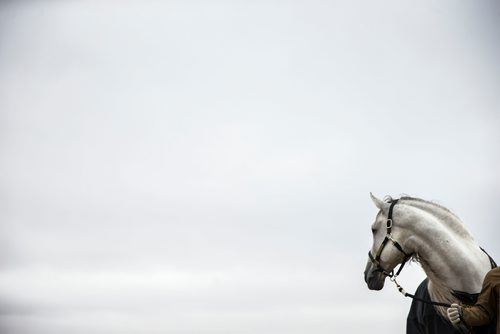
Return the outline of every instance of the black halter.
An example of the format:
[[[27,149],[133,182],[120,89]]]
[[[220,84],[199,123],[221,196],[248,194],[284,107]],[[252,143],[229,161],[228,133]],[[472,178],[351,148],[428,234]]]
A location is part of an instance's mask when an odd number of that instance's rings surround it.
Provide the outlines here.
[[[393,221],[392,216],[394,207],[398,201],[398,199],[394,200],[391,200],[389,209],[388,216],[386,223],[386,235],[376,253],[374,257],[370,251],[367,253],[371,261],[376,267],[374,271],[382,272],[385,275],[389,277],[394,278],[398,276],[402,270],[407,261],[411,258],[412,255],[405,252],[400,244],[393,238],[392,233]],[[404,254],[404,258],[396,274],[394,274],[394,269],[389,272],[381,265],[380,261],[381,255],[388,241],[391,241],[396,248],[397,249]]]

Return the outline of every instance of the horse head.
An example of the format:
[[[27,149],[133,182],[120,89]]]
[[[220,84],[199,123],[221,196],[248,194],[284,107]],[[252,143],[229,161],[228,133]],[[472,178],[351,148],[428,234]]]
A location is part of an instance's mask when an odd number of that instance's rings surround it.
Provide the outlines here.
[[[405,246],[411,235],[408,229],[406,228],[401,219],[397,219],[397,224],[393,224],[394,207],[397,202],[390,197],[384,201],[377,198],[370,193],[372,200],[379,211],[372,226],[373,244],[369,252],[369,256],[364,273],[365,282],[370,290],[380,290],[384,287],[385,279],[394,275],[394,268],[401,264],[400,270],[411,256],[410,250]]]

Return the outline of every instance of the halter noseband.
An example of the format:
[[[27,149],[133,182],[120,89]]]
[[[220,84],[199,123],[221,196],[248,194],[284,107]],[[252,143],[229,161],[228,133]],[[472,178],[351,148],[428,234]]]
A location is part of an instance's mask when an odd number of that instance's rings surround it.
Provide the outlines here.
[[[398,199],[394,200],[391,200],[388,215],[386,222],[386,235],[384,239],[378,249],[375,256],[372,255],[371,251],[367,252],[371,262],[377,267],[373,270],[376,272],[381,272],[385,275],[391,278],[395,278],[399,275],[407,261],[411,258],[412,255],[405,252],[400,244],[393,238],[392,233],[393,221],[392,216],[394,207],[398,201]],[[381,265],[380,260],[382,252],[386,245],[388,241],[391,241],[396,248],[405,256],[403,261],[400,266],[396,274],[394,274],[394,269],[389,272]]]

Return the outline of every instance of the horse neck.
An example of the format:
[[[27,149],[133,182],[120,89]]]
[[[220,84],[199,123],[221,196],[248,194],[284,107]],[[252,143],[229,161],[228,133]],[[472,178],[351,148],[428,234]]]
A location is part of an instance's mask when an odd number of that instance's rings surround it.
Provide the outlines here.
[[[471,293],[478,293],[481,289],[482,282],[486,273],[490,269],[488,258],[481,250],[458,217],[447,210],[431,203],[418,201],[406,206],[408,216],[411,223],[412,235],[407,241],[428,277],[430,291],[441,298],[452,299],[451,291],[456,290]]]

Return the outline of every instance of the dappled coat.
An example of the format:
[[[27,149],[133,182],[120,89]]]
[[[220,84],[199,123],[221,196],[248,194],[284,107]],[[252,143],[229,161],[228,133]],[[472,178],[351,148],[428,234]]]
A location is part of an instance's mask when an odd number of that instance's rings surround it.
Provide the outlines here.
[[[413,300],[407,319],[407,334],[464,334],[459,329],[455,327],[447,320],[437,313],[434,306],[432,305]],[[427,287],[427,278],[419,285],[414,295],[425,300],[430,300],[430,298]],[[473,334],[495,334],[495,324],[491,324],[490,326],[477,327],[473,328]],[[464,303],[471,304],[475,303],[478,295],[463,295],[458,297],[460,297]]]

